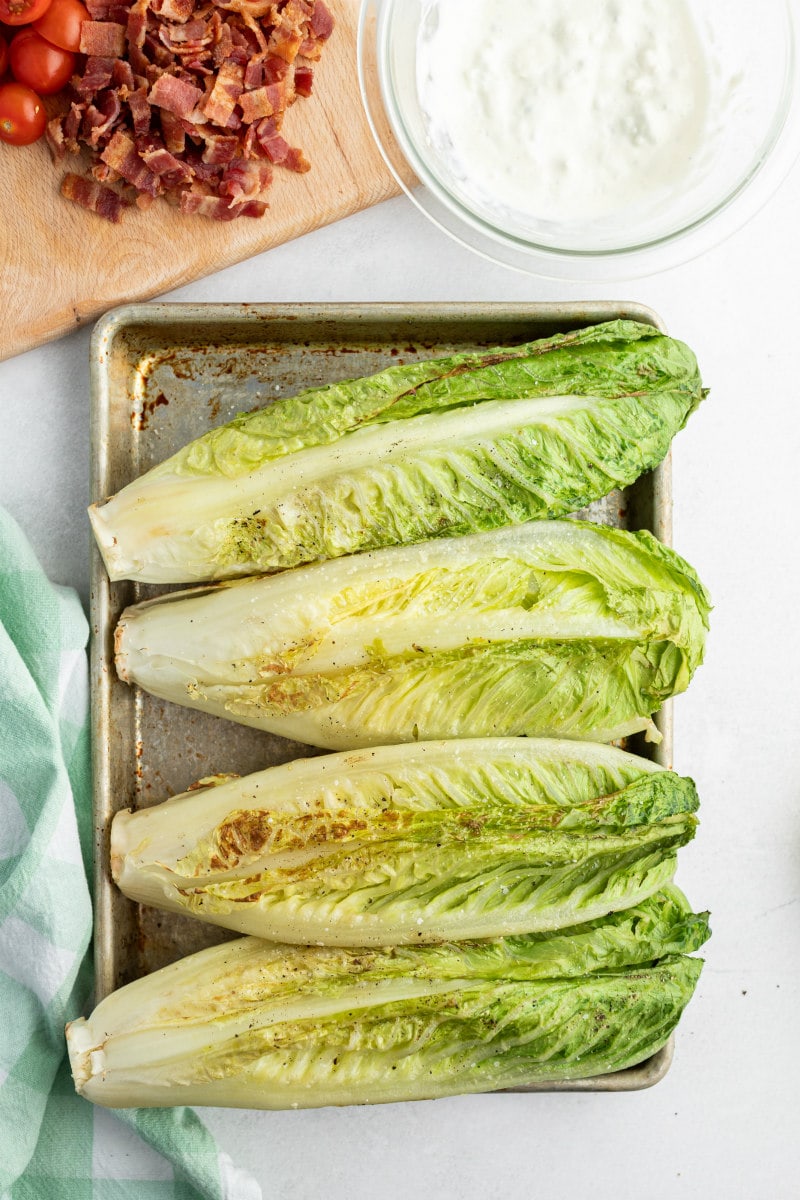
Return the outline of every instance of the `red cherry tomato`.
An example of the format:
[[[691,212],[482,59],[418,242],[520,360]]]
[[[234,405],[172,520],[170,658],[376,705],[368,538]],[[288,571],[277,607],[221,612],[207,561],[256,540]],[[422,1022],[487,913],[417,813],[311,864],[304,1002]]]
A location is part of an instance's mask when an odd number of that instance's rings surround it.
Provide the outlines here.
[[[27,145],[37,140],[44,132],[47,118],[43,102],[33,90],[19,83],[11,82],[0,85],[0,140],[13,145]]]
[[[7,44],[1,35],[0,37],[0,80],[5,73],[8,65],[8,51]]]
[[[80,50],[80,28],[82,23],[91,19],[87,10],[79,0],[48,0],[48,7],[41,19],[36,21],[35,28],[40,35],[55,46],[74,52]],[[0,0],[0,4],[7,2],[7,0]]]
[[[77,59],[74,53],[59,48],[48,42],[33,29],[27,28],[17,33],[10,44],[9,55],[12,74],[17,81],[33,89],[40,95],[51,95],[61,90],[68,83],[74,72]]]
[[[24,25],[34,22],[45,14],[52,0],[0,0],[0,22],[13,26]]]

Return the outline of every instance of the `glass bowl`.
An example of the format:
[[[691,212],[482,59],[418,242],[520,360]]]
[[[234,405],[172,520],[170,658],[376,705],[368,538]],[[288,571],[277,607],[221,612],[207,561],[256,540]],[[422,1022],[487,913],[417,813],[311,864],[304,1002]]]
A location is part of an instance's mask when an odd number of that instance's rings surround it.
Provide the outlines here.
[[[755,6],[751,0],[704,0],[697,4],[697,28],[709,65],[709,101],[704,140],[688,174],[658,200],[592,218],[552,221],[508,208],[466,186],[456,166],[441,151],[421,104],[417,76],[418,35],[423,22],[430,19],[432,0],[362,0],[358,45],[359,80],[366,112],[376,141],[392,173],[422,212],[457,241],[495,261],[544,277],[589,281],[632,278],[672,267],[699,255],[743,226],[775,192],[800,152],[799,71],[796,25],[791,0],[774,0]]]

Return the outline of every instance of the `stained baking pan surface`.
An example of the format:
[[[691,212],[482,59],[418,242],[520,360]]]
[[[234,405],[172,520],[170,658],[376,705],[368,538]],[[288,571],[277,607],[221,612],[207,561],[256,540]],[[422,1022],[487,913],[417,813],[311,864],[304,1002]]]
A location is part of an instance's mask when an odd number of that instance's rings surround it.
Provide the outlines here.
[[[126,306],[107,315],[95,329],[92,353],[92,500],[106,498],[193,439],[236,415],[307,387],[373,373],[387,366],[487,346],[527,341],[603,321],[628,318],[663,327],[653,312],[638,305],[597,304],[379,305],[219,305],[153,304]],[[195,780],[217,773],[247,773],[320,751],[157,699],[116,679],[113,658],[113,632],[122,609],[165,589],[126,581],[110,584],[97,548],[92,549],[92,718],[94,785],[96,940],[95,945],[97,1000],[122,985],[232,934],[190,918],[137,904],[116,891],[109,871],[108,830],[115,811],[148,806],[187,789]],[[630,487],[590,506],[583,515],[607,524],[651,531],[669,545],[671,538],[670,466],[668,461]],[[514,1090],[635,1090],[653,1085],[669,1070],[673,1042],[641,1064],[608,1076]],[[673,753],[670,704],[656,717],[664,739],[657,747],[635,738],[628,747],[669,767]]]

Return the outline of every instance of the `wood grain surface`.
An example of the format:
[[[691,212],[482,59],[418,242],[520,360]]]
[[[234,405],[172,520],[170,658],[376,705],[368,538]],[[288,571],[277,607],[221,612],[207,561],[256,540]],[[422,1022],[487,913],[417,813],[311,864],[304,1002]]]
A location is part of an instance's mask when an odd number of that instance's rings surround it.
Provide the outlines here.
[[[291,144],[303,147],[313,166],[304,176],[277,167],[269,196],[270,208],[263,218],[222,223],[196,216],[184,216],[161,200],[147,210],[128,209],[116,226],[61,198],[59,180],[71,164],[54,165],[44,142],[22,149],[0,144],[0,359],[42,343],[91,320],[121,302],[147,299],[386,199],[398,190],[374,143],[361,105],[356,66],[356,34],[359,0],[328,0],[338,24],[315,70],[314,94],[310,100],[298,100],[287,115],[283,132]]]

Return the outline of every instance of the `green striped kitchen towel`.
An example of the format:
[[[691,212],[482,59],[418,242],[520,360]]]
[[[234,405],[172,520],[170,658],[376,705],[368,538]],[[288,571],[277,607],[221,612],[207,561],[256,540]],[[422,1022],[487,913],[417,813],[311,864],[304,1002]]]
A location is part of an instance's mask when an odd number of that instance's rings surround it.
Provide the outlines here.
[[[86,645],[89,628],[75,593],[49,584],[17,524],[0,508],[0,1014],[0,1199],[14,1200],[261,1200],[261,1188],[249,1175],[235,1167],[194,1112],[188,1108],[108,1111],[95,1108],[75,1094],[65,1054],[64,1024],[85,1010],[92,984],[90,950],[92,915],[88,876],[91,858],[91,803]]]

